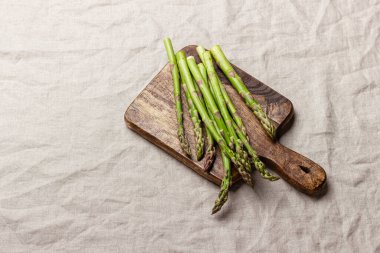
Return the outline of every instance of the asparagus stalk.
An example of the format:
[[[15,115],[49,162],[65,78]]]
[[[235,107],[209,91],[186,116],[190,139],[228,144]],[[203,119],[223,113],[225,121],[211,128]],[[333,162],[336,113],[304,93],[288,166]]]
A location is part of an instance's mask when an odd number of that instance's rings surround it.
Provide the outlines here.
[[[209,86],[208,81],[207,72],[205,67],[203,63],[199,63],[198,66],[199,70],[201,74],[205,85]]]
[[[164,45],[166,50],[172,73],[172,77],[174,92],[174,97],[176,109],[177,124],[178,126],[177,135],[180,142],[181,148],[187,156],[191,156],[191,152],[189,144],[187,139],[185,135],[183,120],[183,113],[181,97],[181,92],[178,68],[174,52],[170,38],[164,38]]]
[[[202,64],[204,63],[199,63],[198,65],[199,71],[200,71],[203,78],[204,83],[210,90],[213,96],[213,93],[210,86],[208,85],[208,81],[206,69],[204,65]],[[205,106],[208,112],[210,117],[212,118],[212,114],[210,110],[207,106]],[[197,86],[196,86],[196,87],[200,88]]]
[[[196,49],[197,52],[203,64],[205,64],[203,55],[206,51],[202,46],[198,46]]]
[[[213,162],[215,158],[216,152],[214,145],[214,141],[209,130],[208,130],[206,126],[206,136],[207,144],[205,158],[204,169],[205,171],[209,171]],[[197,85],[195,85],[196,91],[199,97],[200,97],[203,104],[205,106],[201,91]]]
[[[233,141],[235,141],[238,139],[234,129],[232,125],[232,119],[227,109],[226,103],[224,99],[220,89],[218,80],[217,75],[213,66],[213,64],[210,52],[206,52],[203,54],[203,58],[205,63],[207,73],[210,81],[210,85],[213,89],[214,97],[219,108],[222,116]],[[193,75],[197,75],[196,71],[194,68],[195,61],[194,57],[188,57],[188,64]],[[202,77],[201,73],[200,76]]]
[[[221,133],[221,131],[216,123],[215,119],[213,114],[207,106],[206,105],[206,109],[211,120],[214,126],[218,133]]]
[[[232,116],[233,117],[235,122],[242,132],[246,135],[246,136],[248,140],[248,137],[246,133],[246,129],[243,122],[241,118],[238,114],[236,109],[225,88],[222,82],[218,78],[220,89],[222,93],[224,99]]]
[[[207,107],[209,107],[214,116],[214,118],[219,128],[222,132],[222,135],[224,135],[227,142],[230,147],[233,148],[233,140],[230,135],[230,132],[228,128],[222,118],[219,110],[212,96],[211,92],[207,93],[205,90],[209,91],[209,87],[205,86],[203,80],[202,75],[201,75],[197,65],[193,56],[189,56],[187,59],[187,64],[196,81],[194,85],[196,90],[199,88],[205,99]]]
[[[192,101],[189,91],[185,82],[182,82],[182,86],[184,87],[188,108],[194,127],[194,131],[196,143],[196,156],[198,161],[201,160],[202,156],[203,156],[204,144],[203,134],[202,132],[201,123],[198,112]]]
[[[237,124],[244,134],[246,134],[246,130],[243,123],[241,118],[238,114],[236,109],[227,92],[224,86],[217,75],[216,76],[218,79],[219,85],[224,99],[233,118]],[[205,83],[207,83],[207,72],[204,64],[205,64],[204,56],[203,55],[206,51],[202,46],[198,46],[196,49],[200,58],[202,62],[198,64],[199,68],[200,71],[204,79]]]
[[[217,45],[212,47],[210,51],[211,51],[212,55],[215,59],[217,64],[222,70],[229,80],[233,86],[242,97],[247,105],[253,112],[260,122],[268,135],[273,139],[275,139],[275,128],[266,114],[262,109],[261,105],[255,100],[245,85],[242,80],[233,68],[224,54],[219,45]]]
[[[220,132],[217,131],[204,107],[202,102],[195,89],[195,86],[192,80],[190,72],[187,65],[185,53],[182,51],[180,51],[176,53],[176,57],[178,64],[179,70],[181,74],[181,77],[184,77],[184,82],[188,84],[189,91],[192,99],[202,118],[206,126],[210,131],[213,137],[216,142],[221,144],[221,146],[226,146],[226,143]],[[226,150],[229,154],[228,150]]]
[[[253,186],[253,182],[250,174],[243,169],[245,165],[246,161],[236,155],[229,147],[226,141],[220,133],[216,130],[210,117],[200,98],[197,94],[187,63],[185,53],[182,51],[178,51],[176,55],[179,68],[182,77],[188,88],[191,95],[192,99],[202,118],[202,119],[206,126],[210,131],[214,139],[218,144],[221,149],[221,151],[225,153],[237,167],[244,181],[249,185]],[[201,77],[196,79],[201,90],[207,105],[209,106],[212,112],[218,111],[217,107],[214,100],[208,87],[204,85]],[[215,121],[219,121],[222,120],[219,112],[218,114],[214,114],[215,116]],[[198,70],[199,76],[200,74]]]
[[[265,166],[262,161],[258,157],[256,152],[250,144],[243,121],[237,113],[237,111],[226,90],[224,86],[221,82],[216,73],[214,74],[218,80],[220,90],[227,105],[229,110],[233,116],[235,122],[232,121],[235,129],[238,134],[240,139],[243,143],[247,150],[249,155],[250,155],[255,166],[260,173],[262,177],[271,181],[274,181],[279,179],[278,177],[274,176],[268,171],[266,170]],[[203,63],[209,61],[208,55],[202,46],[197,46],[197,51]],[[215,73],[212,62],[208,65],[212,74],[213,70]],[[202,54],[206,53],[206,57]],[[201,71],[201,66],[200,69]],[[211,78],[210,81],[211,83]]]
[[[198,66],[199,69],[203,78],[203,80],[205,83],[209,88],[211,92],[211,93],[215,99],[215,95],[213,91],[211,86],[209,86],[208,82],[208,78],[206,69],[203,63],[199,63]]]
[[[228,125],[228,122],[221,117],[221,112],[218,107],[216,103],[214,101],[213,97],[210,97],[213,99],[211,100],[209,99],[205,101],[212,101],[215,104],[209,105],[209,106],[214,115],[214,117],[219,128],[224,129],[222,128],[227,129],[228,133],[228,135],[226,131],[226,138],[227,142],[233,143],[233,137],[230,135],[232,134],[231,130]],[[188,58],[187,56],[187,64],[189,68],[191,73],[194,77],[196,82],[195,86],[201,86],[200,88],[202,89],[202,86],[206,87],[204,84],[203,78],[201,72],[200,72],[198,67],[193,56],[189,56]],[[212,96],[212,95],[210,91],[210,96]]]
[[[200,59],[201,59],[201,63],[198,64],[199,69],[201,73],[205,83],[208,85],[209,85],[208,82],[209,81],[206,68],[205,65],[205,63],[203,55],[206,51],[202,46],[198,46],[196,49],[197,52]],[[212,86],[209,86],[211,92],[214,97],[215,95],[213,91]]]
[[[238,124],[233,123],[233,125],[237,132],[244,145],[252,159],[253,162],[257,170],[258,170],[262,177],[271,181],[275,181],[279,179],[279,177],[277,177],[271,174],[265,167],[264,163],[261,161],[253,147],[250,144],[246,136],[237,125]]]
[[[228,198],[228,192],[230,187],[232,183],[232,176],[231,165],[230,160],[227,155],[225,155],[222,151],[222,159],[225,173],[224,177],[222,181],[221,188],[218,196],[215,202],[214,206],[212,210],[212,214],[214,214],[219,211],[226,202],[227,202]]]
[[[250,144],[243,121],[237,113],[237,111],[226,90],[224,86],[221,82],[216,73],[214,74],[218,80],[220,90],[227,105],[229,110],[233,116],[235,122],[232,121],[235,129],[238,134],[240,139],[243,143],[247,150],[249,155],[250,155],[255,166],[260,173],[263,178],[273,181],[278,180],[279,178],[270,174],[270,172],[266,170],[265,166],[259,158],[256,152]],[[204,65],[208,61],[210,61],[207,56],[208,55],[202,46],[197,46],[197,51]],[[211,73],[215,71],[213,67],[213,64],[209,62],[208,65],[210,69]],[[202,54],[206,53],[206,57]],[[200,66],[200,70],[202,69]],[[210,78],[210,82],[212,82],[211,80]],[[210,86],[213,87],[213,85]]]
[[[224,170],[225,174],[223,178],[220,190],[218,197],[215,202],[214,206],[212,210],[212,214],[214,214],[219,211],[227,200],[228,198],[228,193],[229,189],[232,184],[232,173],[231,162],[228,156],[223,152],[221,152],[223,165]],[[212,121],[215,122],[213,118],[213,114],[209,112],[209,115]],[[218,126],[217,128],[216,122],[214,125],[217,131],[218,131]]]
[[[208,80],[206,67],[204,65],[205,62],[203,54],[205,51],[202,46],[198,46],[197,49],[198,52],[200,57],[203,62],[204,63],[199,63],[198,66],[204,81],[206,82],[204,83],[208,85],[207,79]],[[241,145],[240,142],[238,148],[241,155],[245,160],[248,157],[246,153],[242,148],[241,150]],[[212,86],[209,86],[211,92],[215,100],[215,95],[212,88],[214,86],[210,85]],[[227,93],[225,89],[224,89],[225,95],[223,93],[223,97],[224,97],[226,94],[233,107],[232,101],[229,98]],[[251,171],[251,169],[249,165],[246,169],[246,171],[250,173]],[[242,124],[244,131],[245,129],[243,124],[242,121],[241,121],[241,126]],[[241,120],[242,119],[236,114],[238,118],[239,119]],[[220,82],[219,78],[218,77],[219,84],[222,85]],[[222,88],[225,88],[223,87],[225,86],[221,87]],[[221,89],[222,90],[222,94],[223,92],[223,90]]]
[[[265,166],[262,161],[258,157],[256,152],[249,142],[249,138],[245,131],[245,127],[243,122],[241,118],[237,115],[237,112],[234,105],[228,95],[223,84],[219,81],[220,87],[224,98],[229,108],[231,113],[235,116],[234,118],[235,122],[233,122],[233,125],[240,139],[247,150],[249,155],[250,155],[255,166],[257,170],[258,170],[262,177],[271,181],[275,181],[279,179],[278,177],[274,176],[268,171],[266,170]]]
[[[214,140],[212,137],[212,136],[208,129],[206,127],[206,134],[207,144],[205,156],[204,169],[205,171],[209,172],[211,168],[216,156],[216,152]]]
[[[237,155],[238,155],[247,162],[244,168],[248,172],[252,171],[250,165],[248,161],[248,156],[243,148],[243,144],[237,135],[234,128],[232,124],[233,120],[231,116],[228,111],[225,99],[220,88],[220,81],[215,70],[210,52],[204,52],[203,57],[206,67],[207,72],[210,82],[210,87],[212,87],[215,99],[218,105],[221,112],[223,118],[226,124],[232,138],[233,138]]]

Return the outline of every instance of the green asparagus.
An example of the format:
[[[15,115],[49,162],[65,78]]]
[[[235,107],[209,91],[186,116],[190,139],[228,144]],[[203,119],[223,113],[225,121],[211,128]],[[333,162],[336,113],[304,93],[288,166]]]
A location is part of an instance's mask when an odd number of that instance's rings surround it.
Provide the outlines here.
[[[253,181],[250,174],[240,168],[244,168],[246,161],[239,157],[230,149],[225,140],[222,136],[216,129],[213,124],[208,114],[206,109],[197,93],[187,64],[185,52],[179,51],[176,55],[179,68],[181,75],[184,79],[185,84],[186,83],[191,95],[192,99],[202,118],[202,119],[206,126],[210,131],[214,139],[218,144],[222,152],[226,154],[237,167],[244,181],[249,185],[253,186]],[[206,105],[210,107],[212,112],[218,111],[217,107],[214,100],[208,87],[203,84],[203,81],[198,69],[197,68],[200,78],[195,77],[202,92],[203,96],[206,101]],[[222,120],[220,113],[215,115],[215,120]]]
[[[230,133],[225,123],[222,118],[219,110],[210,92],[206,92],[206,90],[209,91],[209,88],[205,85],[204,84],[202,76],[195,61],[194,57],[191,56],[187,58],[187,64],[196,81],[194,84],[196,91],[197,89],[197,85],[201,91],[206,102],[207,107],[209,107],[211,112],[213,113],[215,120],[218,126],[222,131],[222,135],[224,135],[227,142],[230,147],[233,148],[233,141],[230,135]]]
[[[212,87],[215,99],[216,100],[220,110],[223,118],[226,123],[228,129],[229,129],[231,137],[234,141],[236,153],[242,160],[246,161],[244,168],[238,168],[239,171],[243,169],[249,173],[252,169],[248,160],[248,156],[247,152],[243,149],[243,144],[237,135],[233,126],[233,120],[231,116],[228,111],[225,99],[224,98],[222,92],[220,88],[220,82],[214,67],[212,59],[210,52],[204,52],[203,57],[206,67],[207,72],[210,82],[210,87]]]
[[[187,84],[182,80],[182,86],[184,87],[188,108],[194,128],[194,131],[196,143],[196,156],[198,161],[202,159],[204,147],[204,142],[202,130],[201,125],[201,120],[200,120],[198,112],[192,101],[191,96],[187,87]]]
[[[226,89],[218,77],[218,79],[219,84],[224,100],[225,100],[229,110],[233,117],[235,122],[240,129],[246,136],[248,139],[248,137],[246,134],[246,129],[242,120],[240,116],[239,116],[235,107],[226,90]]]
[[[200,58],[202,63],[205,64],[203,54],[207,51],[201,46],[197,46],[196,50],[198,54],[198,55]]]
[[[214,141],[209,130],[208,130],[206,126],[206,136],[207,144],[205,157],[204,170],[208,172],[215,158],[215,153],[216,151],[214,145]],[[198,95],[201,99],[202,101],[204,106],[206,107],[204,103],[203,97],[201,92],[198,86],[196,85],[195,84],[196,91]],[[188,98],[191,99],[191,98],[192,97]]]
[[[191,152],[189,144],[187,139],[185,135],[183,120],[183,113],[181,97],[181,90],[180,86],[179,73],[177,64],[176,59],[170,38],[165,38],[164,43],[171,69],[174,92],[174,97],[176,109],[176,114],[178,127],[177,134],[182,149],[187,156],[191,156]]]
[[[217,75],[216,76],[218,79],[219,84],[222,94],[230,112],[236,123],[243,132],[245,134],[246,134],[246,130],[243,123],[241,118],[238,114],[236,109],[227,92],[224,86]],[[206,70],[204,66],[205,62],[203,54],[207,51],[201,46],[198,46],[196,49],[200,58],[202,62],[198,64],[200,70],[202,75],[203,76],[206,83],[207,83],[207,74]]]
[[[264,163],[261,161],[253,147],[250,144],[246,136],[241,130],[234,122],[233,124],[235,129],[239,136],[252,159],[253,162],[257,170],[258,170],[262,177],[271,181],[275,181],[279,179],[279,178],[271,174],[265,167]]]
[[[222,152],[222,157],[223,165],[225,173],[224,177],[222,181],[221,188],[218,197],[215,202],[214,206],[212,210],[212,214],[214,214],[219,211],[226,202],[227,202],[228,198],[228,192],[230,187],[232,183],[232,175],[230,159],[223,153]]]
[[[252,95],[239,76],[233,68],[225,56],[219,45],[217,45],[212,47],[210,51],[211,51],[212,55],[216,61],[217,65],[221,68],[223,72],[227,77],[233,86],[242,97],[247,105],[253,112],[258,119],[269,136],[273,139],[275,139],[275,129],[272,123],[266,114],[263,110],[260,104],[254,99]]]
[[[201,74],[205,85],[209,86],[208,81],[207,72],[205,67],[203,63],[199,63],[198,66],[199,70]]]

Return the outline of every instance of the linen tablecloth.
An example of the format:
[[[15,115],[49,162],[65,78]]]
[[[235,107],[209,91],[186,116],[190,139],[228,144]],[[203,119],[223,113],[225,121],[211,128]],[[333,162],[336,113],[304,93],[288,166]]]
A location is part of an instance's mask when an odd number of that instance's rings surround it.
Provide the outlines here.
[[[20,0],[0,2],[0,252],[309,252],[380,252],[380,196],[379,192],[380,164],[380,2],[375,0],[363,1],[303,1],[299,0],[261,1],[131,1],[104,0],[67,1]],[[245,185],[230,193],[228,204],[215,216],[209,215],[219,188],[201,177],[127,128],[123,120],[123,113],[136,96],[167,62],[162,38],[170,35],[176,50],[190,44],[200,44],[207,48],[219,43],[231,61],[291,100],[296,114],[293,126],[281,139],[281,143],[305,155],[321,165],[328,174],[328,193],[317,200],[298,192],[283,180],[272,183],[257,178],[254,191]]]

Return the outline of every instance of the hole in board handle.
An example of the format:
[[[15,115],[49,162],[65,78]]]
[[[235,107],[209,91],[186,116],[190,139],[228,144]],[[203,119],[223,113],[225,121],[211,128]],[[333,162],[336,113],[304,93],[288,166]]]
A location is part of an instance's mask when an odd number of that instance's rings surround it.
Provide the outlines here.
[[[306,173],[310,173],[310,169],[301,165],[298,167],[300,167],[302,171]]]

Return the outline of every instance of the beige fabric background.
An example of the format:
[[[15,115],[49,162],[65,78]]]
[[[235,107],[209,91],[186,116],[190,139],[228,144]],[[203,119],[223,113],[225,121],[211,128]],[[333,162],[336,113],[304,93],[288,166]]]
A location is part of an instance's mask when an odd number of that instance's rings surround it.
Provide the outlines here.
[[[110,1],[102,0],[68,1],[21,0],[0,2],[0,252],[308,252],[380,252],[380,195],[378,190],[380,173],[380,1],[296,1]],[[274,184],[258,179],[255,191],[244,185],[230,195],[230,200],[219,216],[208,215],[219,188],[201,178],[165,153],[126,128],[122,118],[125,109],[167,61],[162,41],[163,36],[171,36],[176,50],[190,44],[201,44],[207,47],[220,42],[232,62],[238,65],[290,99],[295,106],[296,118],[293,127],[281,140],[283,144],[308,156],[326,169],[329,181],[329,191],[322,199],[315,200],[296,191],[282,180]]]

